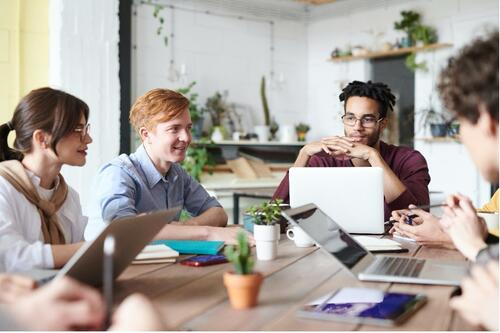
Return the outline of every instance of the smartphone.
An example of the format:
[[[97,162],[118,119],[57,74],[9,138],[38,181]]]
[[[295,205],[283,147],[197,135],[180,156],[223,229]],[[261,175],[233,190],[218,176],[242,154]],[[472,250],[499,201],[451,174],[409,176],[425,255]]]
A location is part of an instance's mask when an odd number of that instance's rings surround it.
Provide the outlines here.
[[[356,323],[390,326],[394,326],[401,323],[424,304],[427,299],[425,295],[421,294],[386,292],[380,290],[368,288],[363,288],[347,287],[331,293],[303,306],[297,313],[299,317],[327,320]]]
[[[224,255],[218,254],[216,255],[199,255],[180,261],[180,264],[188,266],[193,266],[197,267],[206,266],[223,263],[227,263],[228,261]]]

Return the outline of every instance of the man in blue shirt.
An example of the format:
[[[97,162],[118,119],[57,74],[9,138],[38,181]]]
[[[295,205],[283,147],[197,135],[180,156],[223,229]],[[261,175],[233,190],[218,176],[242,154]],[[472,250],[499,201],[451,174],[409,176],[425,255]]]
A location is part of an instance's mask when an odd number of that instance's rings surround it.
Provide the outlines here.
[[[103,221],[111,221],[119,218],[157,210],[181,206],[194,217],[182,223],[174,222],[162,229],[155,239],[193,239],[222,240],[233,244],[237,232],[241,228],[225,228],[228,218],[218,201],[209,195],[201,185],[182,169],[178,163],[183,161],[192,138],[191,133],[192,124],[188,110],[189,100],[179,93],[165,89],[155,89],[138,98],[132,108],[130,114],[130,120],[142,140],[142,145],[131,155],[123,154],[101,167],[96,178],[95,193],[91,206],[89,235],[104,226]]]

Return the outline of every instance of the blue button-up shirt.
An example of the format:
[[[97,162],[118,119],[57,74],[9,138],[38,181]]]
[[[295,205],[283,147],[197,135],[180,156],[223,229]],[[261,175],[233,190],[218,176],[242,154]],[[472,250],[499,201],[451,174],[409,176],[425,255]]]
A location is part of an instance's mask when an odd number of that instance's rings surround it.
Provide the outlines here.
[[[205,189],[195,180],[177,163],[173,163],[166,175],[160,174],[149,157],[142,144],[132,155],[123,154],[101,167],[95,179],[94,186],[95,194],[90,205],[89,218],[89,227],[94,230],[90,233],[95,233],[104,226],[103,222],[119,218],[157,210],[181,206],[193,216],[199,215],[211,207],[221,207],[218,201],[209,195]],[[86,231],[86,238],[91,238],[96,235],[89,236]]]

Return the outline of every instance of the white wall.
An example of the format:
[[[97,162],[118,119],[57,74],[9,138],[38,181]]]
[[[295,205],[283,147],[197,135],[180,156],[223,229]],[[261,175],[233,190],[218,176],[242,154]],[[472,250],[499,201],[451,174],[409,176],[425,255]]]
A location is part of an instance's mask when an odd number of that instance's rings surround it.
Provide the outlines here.
[[[172,83],[167,80],[167,72],[171,55],[171,45],[165,47],[163,40],[156,36],[157,20],[153,18],[153,6],[142,4],[136,4],[137,16],[133,17],[135,36],[134,71],[135,83],[133,99],[156,87],[164,87],[175,89],[191,81],[197,81],[196,90],[200,95],[199,101],[203,103],[217,91],[229,90],[228,101],[243,105],[251,114],[246,125],[248,130],[252,129],[251,124],[263,124],[263,115],[259,90],[261,76],[266,75],[267,80],[270,69],[270,24],[266,22],[258,22],[191,12],[179,9],[175,9],[175,61],[177,65],[185,64],[188,72],[187,82]],[[305,23],[280,20],[275,20],[275,73],[284,73],[287,85],[281,90],[267,90],[271,113],[280,124],[292,124],[306,119],[307,65],[307,39]],[[162,1],[162,4],[173,4],[181,8],[205,10],[202,2],[188,3],[180,1]],[[160,13],[166,19],[165,28],[170,34],[171,9],[167,8]],[[218,11],[229,15],[235,13]]]
[[[49,12],[49,53],[49,82],[52,87],[61,89],[75,95],[83,100],[89,105],[90,111],[91,135],[94,141],[89,147],[86,166],[82,168],[74,167],[64,167],[62,172],[69,184],[79,192],[84,210],[91,193],[91,182],[100,165],[116,156],[119,151],[119,119],[120,89],[118,73],[119,69],[118,54],[119,27],[118,12],[118,0],[91,0],[81,1],[51,0]]]
[[[342,107],[338,100],[341,84],[348,81],[369,79],[370,66],[368,61],[361,60],[347,63],[334,63],[326,61],[334,47],[344,48],[348,45],[373,45],[374,40],[368,29],[385,33],[381,40],[392,42],[402,34],[393,29],[393,22],[400,19],[400,11],[412,9],[420,12],[425,23],[437,28],[440,42],[451,43],[454,47],[433,52],[417,54],[417,61],[427,60],[430,72],[417,71],[415,78],[415,107],[416,113],[429,105],[429,95],[433,94],[434,108],[442,110],[435,86],[440,69],[446,64],[446,59],[474,37],[485,33],[485,27],[498,27],[498,0],[464,0],[388,1],[382,2],[355,0],[342,3],[335,9],[333,4],[321,12],[312,12],[313,21],[308,27],[308,72],[309,76],[308,109],[309,122],[313,124],[311,138],[318,138],[326,135],[342,133],[342,125],[339,117]],[[430,189],[447,193],[459,191],[471,196],[477,205],[487,201],[489,194],[489,185],[481,179],[463,146],[454,142],[438,143],[426,143],[422,141],[415,141],[415,148],[424,154],[429,165],[431,177]],[[419,122],[416,118],[416,137],[429,136],[418,126]]]

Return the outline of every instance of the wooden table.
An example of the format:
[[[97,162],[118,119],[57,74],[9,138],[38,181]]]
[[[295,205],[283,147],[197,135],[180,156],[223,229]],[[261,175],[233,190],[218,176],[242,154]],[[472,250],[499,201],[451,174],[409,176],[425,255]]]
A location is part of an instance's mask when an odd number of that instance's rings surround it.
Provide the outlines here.
[[[125,296],[134,292],[141,292],[153,299],[160,309],[170,329],[181,330],[331,330],[387,330],[391,328],[366,325],[341,323],[298,318],[295,313],[302,305],[338,288],[346,286],[360,286],[400,292],[423,293],[428,296],[428,303],[401,325],[392,330],[471,330],[478,329],[465,323],[448,305],[452,287],[386,283],[360,282],[326,254],[315,247],[307,248],[298,248],[282,235],[277,259],[272,261],[258,261],[255,268],[266,276],[261,288],[258,306],[250,310],[234,310],[230,306],[222,278],[224,272],[231,269],[230,263],[198,268],[177,264],[137,265],[130,266],[119,278],[115,286],[118,304]],[[409,248],[410,252],[401,256],[465,260],[457,251],[424,247],[408,242],[403,245]]]

